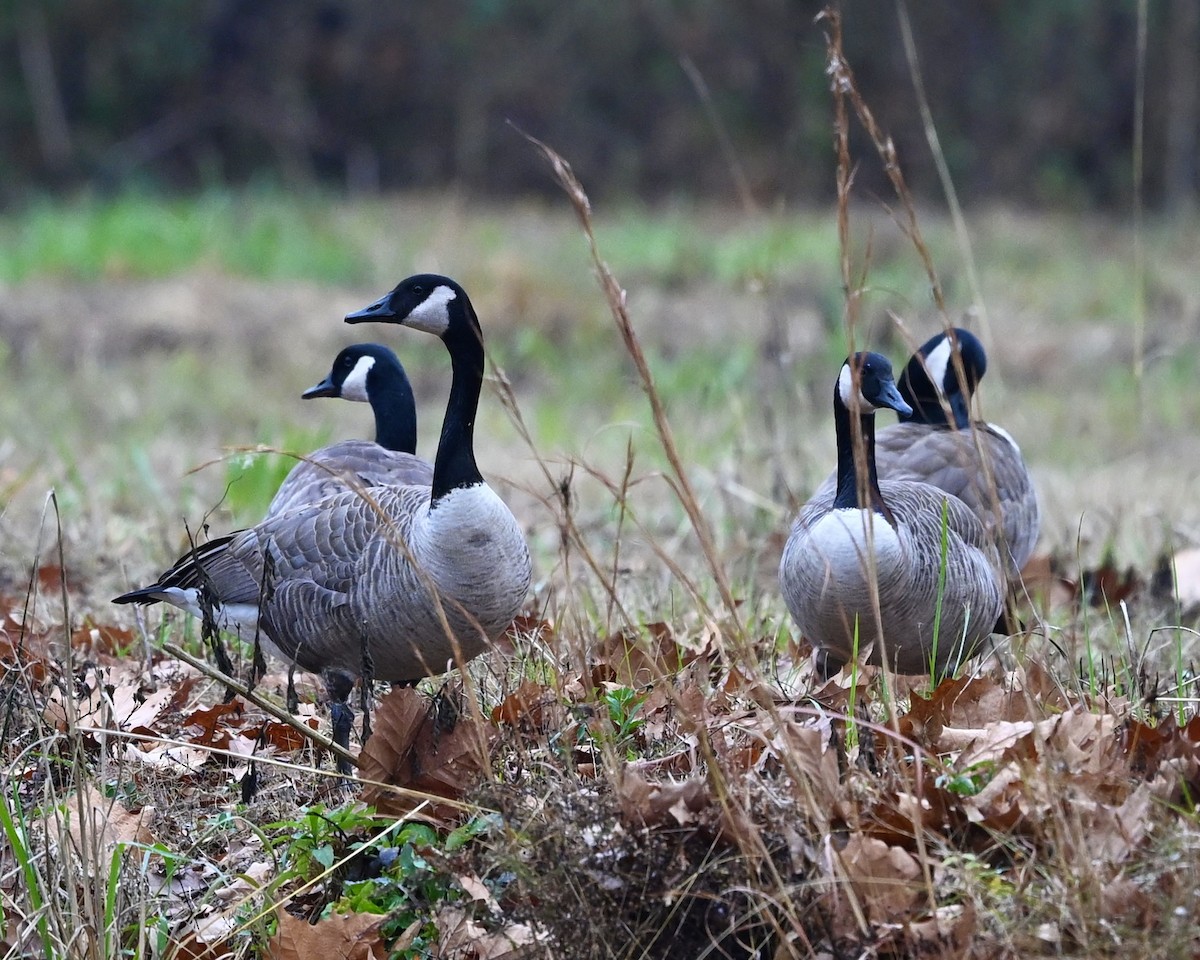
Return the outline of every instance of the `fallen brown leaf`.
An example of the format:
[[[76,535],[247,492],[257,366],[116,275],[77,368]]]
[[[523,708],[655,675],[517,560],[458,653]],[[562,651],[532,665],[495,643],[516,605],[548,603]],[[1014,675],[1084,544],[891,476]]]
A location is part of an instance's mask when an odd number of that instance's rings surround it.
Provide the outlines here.
[[[363,802],[374,805],[380,812],[399,815],[410,812],[422,801],[411,792],[452,799],[462,796],[488,767],[490,747],[496,736],[496,728],[461,714],[450,728],[441,725],[428,700],[414,688],[399,688],[392,691],[382,700],[375,715],[373,733],[358,756],[361,776],[366,782],[362,794]],[[436,804],[425,813],[435,819],[454,820],[454,807]],[[387,785],[405,788],[407,794],[388,789]]]
[[[317,957],[326,960],[386,960],[389,952],[380,935],[380,928],[387,917],[373,914],[333,914],[313,925],[279,910],[277,934],[268,945],[268,956],[274,960],[310,960]]]
[[[852,885],[864,911],[873,923],[905,921],[913,907],[922,899],[922,871],[915,857],[902,847],[889,845],[882,841],[856,833],[851,835],[845,846],[836,855],[845,876]]]
[[[625,764],[616,791],[622,815],[627,823],[643,826],[659,826],[666,824],[684,826],[696,822],[701,814],[711,803],[706,782],[702,778],[694,777],[680,781],[650,781],[630,764]]]
[[[150,827],[157,815],[153,806],[145,806],[133,813],[117,799],[106,797],[89,784],[71,797],[59,808],[57,815],[60,827],[70,839],[74,848],[87,863],[107,864],[118,844],[140,844],[148,846],[156,842]]]

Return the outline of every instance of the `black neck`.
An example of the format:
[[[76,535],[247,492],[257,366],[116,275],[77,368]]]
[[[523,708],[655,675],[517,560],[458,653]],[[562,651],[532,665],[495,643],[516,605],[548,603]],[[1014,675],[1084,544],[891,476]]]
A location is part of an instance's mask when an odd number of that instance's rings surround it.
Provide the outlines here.
[[[867,475],[865,487],[866,502],[863,502],[861,485],[855,457],[855,439],[853,435],[851,414],[839,397],[835,397],[835,423],[838,455],[837,486],[833,508],[870,509],[890,519],[891,514],[884,501],[879,488],[875,456],[875,418],[873,413],[858,416]]]
[[[453,490],[482,483],[483,479],[476,464],[473,446],[474,426],[484,373],[484,351],[480,326],[468,301],[460,297],[455,303],[460,303],[470,322],[453,324],[443,338],[451,357],[452,369],[452,382],[434,467],[432,501],[435,507],[440,498]]]
[[[954,417],[954,426],[958,429],[967,429],[970,425],[970,415],[967,398],[962,392],[957,392],[948,397],[948,402]]]
[[[937,427],[952,427],[962,430],[970,426],[970,419],[968,395],[960,389],[955,389],[944,397],[933,386],[924,370],[912,369],[911,361],[899,385],[900,393],[913,410],[912,415],[900,417],[901,421]],[[953,417],[952,422],[947,416],[947,406]]]
[[[369,401],[375,416],[376,443],[389,450],[415,454],[417,443],[417,423],[414,397],[409,383],[390,378],[382,383],[370,383],[368,390]]]

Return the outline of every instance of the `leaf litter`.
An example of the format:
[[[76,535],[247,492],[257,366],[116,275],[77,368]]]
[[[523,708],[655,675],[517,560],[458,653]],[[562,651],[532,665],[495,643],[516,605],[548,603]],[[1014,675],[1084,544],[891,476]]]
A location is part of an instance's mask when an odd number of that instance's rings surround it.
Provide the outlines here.
[[[371,737],[359,753],[360,801],[389,816],[452,832],[485,810],[499,815],[489,830],[453,852],[424,850],[458,893],[403,929],[390,931],[380,914],[332,913],[291,913],[278,864],[255,837],[182,862],[170,851],[181,808],[236,810],[236,785],[251,759],[273,758],[293,764],[276,786],[311,776],[313,755],[303,737],[239,698],[221,701],[223,689],[184,664],[154,654],[149,665],[121,652],[139,648],[130,633],[99,623],[68,631],[44,618],[12,616],[19,605],[5,600],[6,684],[20,677],[40,729],[61,740],[75,733],[92,769],[120,772],[116,793],[99,777],[69,789],[47,825],[46,842],[93,864],[142,850],[178,956],[215,956],[245,941],[246,904],[277,896],[268,956],[382,956],[420,944],[430,957],[605,957],[618,928],[648,956],[694,956],[716,944],[729,956],[838,956],[853,948],[871,956],[1019,956],[1033,944],[1067,953],[1092,940],[1062,917],[1040,920],[1028,936],[998,930],[985,895],[966,883],[965,863],[1033,920],[1040,909],[1020,896],[1031,869],[1050,862],[1093,879],[1103,922],[1148,936],[1194,895],[1186,878],[1146,867],[1171,823],[1191,830],[1200,782],[1200,721],[1111,694],[1100,698],[1069,692],[1036,662],[939,683],[894,678],[890,701],[872,668],[792,697],[767,675],[750,678],[724,660],[719,630],[682,638],[665,622],[595,640],[586,670],[545,679],[514,678],[481,713],[458,682],[435,694],[396,688],[377,702]],[[32,805],[46,779],[45,756],[6,742],[14,788]],[[287,787],[293,811],[329,796],[333,777],[321,776],[319,786]],[[555,644],[554,623],[530,620],[538,646]],[[307,685],[305,722],[316,728],[315,685]],[[262,686],[281,691],[285,677],[269,674]],[[779,672],[807,652],[785,652]],[[68,635],[72,657],[52,655]]]

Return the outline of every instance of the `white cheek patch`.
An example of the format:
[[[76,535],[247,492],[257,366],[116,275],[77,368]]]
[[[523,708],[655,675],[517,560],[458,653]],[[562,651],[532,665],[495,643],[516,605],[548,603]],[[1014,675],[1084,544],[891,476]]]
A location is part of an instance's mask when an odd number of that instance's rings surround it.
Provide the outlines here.
[[[456,292],[448,286],[442,285],[434,289],[427,298],[423,301],[401,322],[405,325],[438,336],[443,335],[449,327],[450,321],[447,305],[456,298]]]
[[[363,356],[358,361],[354,368],[344,380],[340,390],[340,396],[344,399],[362,402],[369,402],[367,386],[367,379],[369,372],[375,364],[375,357]]]
[[[947,335],[924,359],[925,366],[931,381],[940,395],[945,393],[946,374],[951,367],[951,353],[952,347],[950,339]]]
[[[838,378],[838,390],[842,403],[849,409],[853,409],[851,400],[854,395],[853,375],[849,363],[845,363]],[[857,402],[859,413],[869,413],[874,411],[878,408],[864,397],[859,389]]]

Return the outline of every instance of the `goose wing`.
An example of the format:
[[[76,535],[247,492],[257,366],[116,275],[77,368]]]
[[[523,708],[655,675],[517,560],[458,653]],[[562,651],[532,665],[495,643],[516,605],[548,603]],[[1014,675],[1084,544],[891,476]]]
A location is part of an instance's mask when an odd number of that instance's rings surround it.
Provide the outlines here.
[[[364,626],[354,617],[352,599],[356,591],[377,576],[368,559],[378,541],[405,543],[414,505],[428,500],[429,488],[376,486],[360,491],[348,491],[275,515],[235,538],[226,552],[230,563],[242,566],[261,588],[263,628],[280,649],[303,668],[315,671],[337,665],[356,673],[361,671]]]
[[[881,490],[896,518],[896,528],[904,549],[907,582],[900,593],[884,595],[886,587],[881,583],[881,605],[892,609],[897,623],[909,625],[898,635],[897,664],[900,669],[920,671],[927,668],[933,648],[933,621],[940,616],[936,658],[940,666],[967,658],[992,631],[1003,609],[1004,583],[998,546],[974,512],[961,500],[930,484],[904,480],[880,482]]]
[[[1031,553],[1040,528],[1040,513],[1031,477],[1018,447],[1004,431],[985,423],[976,422],[972,430],[952,430],[912,424],[900,424],[879,433],[876,454],[880,479],[918,481],[930,484],[955,496],[970,508],[994,537],[1003,536],[1010,573],[1019,570]]]

